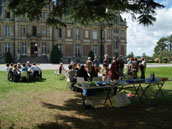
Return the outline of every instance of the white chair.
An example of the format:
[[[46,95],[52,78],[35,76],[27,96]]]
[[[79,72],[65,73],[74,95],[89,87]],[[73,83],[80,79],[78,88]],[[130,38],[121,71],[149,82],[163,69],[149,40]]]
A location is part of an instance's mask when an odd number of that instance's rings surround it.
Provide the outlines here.
[[[54,70],[54,74],[57,75],[59,75],[58,70]]]
[[[92,81],[102,81],[102,77],[93,77]]]
[[[85,81],[84,77],[77,77],[77,83],[80,83],[85,82]]]
[[[21,74],[21,78],[25,78],[23,77],[27,78],[27,71],[22,71]]]

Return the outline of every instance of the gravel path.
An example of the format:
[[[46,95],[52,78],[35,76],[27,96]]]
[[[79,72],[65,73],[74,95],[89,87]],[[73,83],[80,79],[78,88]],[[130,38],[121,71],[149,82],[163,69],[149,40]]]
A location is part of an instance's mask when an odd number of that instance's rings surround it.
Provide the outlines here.
[[[59,66],[59,64],[40,64],[39,67],[43,70],[57,70]],[[147,64],[147,67],[172,67],[172,64]],[[1,64],[0,67],[0,71],[5,71],[5,64]],[[68,65],[69,64],[64,64],[64,68],[67,69]],[[125,66],[126,68],[126,65]]]

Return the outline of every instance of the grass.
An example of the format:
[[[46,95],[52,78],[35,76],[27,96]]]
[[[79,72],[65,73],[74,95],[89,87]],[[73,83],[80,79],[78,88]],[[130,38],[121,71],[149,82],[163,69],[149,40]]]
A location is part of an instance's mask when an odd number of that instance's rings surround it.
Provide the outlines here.
[[[32,83],[22,83],[24,82],[16,83],[7,81],[6,76],[6,72],[0,72],[0,129],[59,129],[68,129],[73,128],[80,129],[78,128],[87,129],[96,129],[101,128],[116,129],[168,129],[172,128],[172,86],[172,82],[167,82],[162,89],[167,99],[163,99],[160,95],[156,98],[153,97],[158,88],[150,88],[148,93],[149,101],[145,101],[141,103],[136,99],[129,105],[125,107],[121,108],[113,108],[105,107],[98,102],[102,100],[95,96],[94,101],[98,103],[95,107],[90,109],[86,111],[81,108],[81,99],[80,94],[72,91],[68,90],[66,81],[64,80],[64,76],[58,76],[54,75],[53,71],[43,71],[43,80],[38,82]],[[146,76],[148,77],[150,73],[154,72],[155,76],[172,78],[170,71],[172,71],[172,67],[164,67],[162,68],[148,68]],[[102,95],[101,98],[105,98]]]

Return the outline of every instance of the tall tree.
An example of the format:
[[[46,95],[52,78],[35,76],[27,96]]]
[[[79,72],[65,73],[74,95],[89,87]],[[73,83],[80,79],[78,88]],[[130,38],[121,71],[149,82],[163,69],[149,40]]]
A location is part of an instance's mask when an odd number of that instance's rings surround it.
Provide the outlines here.
[[[128,54],[127,58],[131,58],[134,57],[134,53],[132,52]]]
[[[48,7],[50,11],[48,15],[47,22],[48,24],[61,26],[66,24],[62,21],[62,20],[64,16],[65,16],[74,22],[86,25],[97,22],[101,23],[101,22],[109,24],[112,24],[113,21],[115,21],[118,13],[117,12],[123,13],[127,13],[131,14],[132,18],[137,20],[140,24],[149,25],[154,24],[152,23],[156,20],[154,14],[156,14],[155,9],[159,8],[163,8],[164,6],[158,3],[153,0],[12,0],[10,4],[9,3],[9,8],[13,10],[16,15],[26,15],[30,20],[39,19],[41,16],[42,10],[44,7]]]
[[[156,59],[156,57],[160,58],[161,62],[163,57],[168,58],[172,55],[172,35],[170,36],[161,38],[157,43],[157,44],[154,49],[154,55],[153,55]]]

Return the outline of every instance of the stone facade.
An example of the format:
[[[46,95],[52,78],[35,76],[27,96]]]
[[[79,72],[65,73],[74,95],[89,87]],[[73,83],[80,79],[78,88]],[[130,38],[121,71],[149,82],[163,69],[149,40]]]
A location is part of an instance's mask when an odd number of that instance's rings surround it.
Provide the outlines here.
[[[25,17],[15,17],[12,12],[7,9],[8,2],[2,2],[0,6],[2,10],[0,13],[0,58],[2,59],[4,55],[7,51],[11,52],[13,57],[17,61],[23,56],[34,58],[38,58],[42,56],[47,56],[48,60],[50,59],[50,54],[52,49],[54,45],[58,45],[59,49],[63,52],[63,63],[69,63],[70,61],[85,62],[87,58],[89,51],[92,50],[100,59],[107,52],[110,58],[114,56],[118,57],[120,55],[126,56],[127,35],[127,31],[126,20],[123,20],[119,14],[117,21],[113,25],[109,27],[104,25],[97,24],[84,27],[68,21],[66,21],[68,27],[64,28],[58,28],[58,29],[51,27],[46,26],[46,18],[48,14],[48,8],[44,8],[42,12],[42,18],[38,21],[29,22]]]

